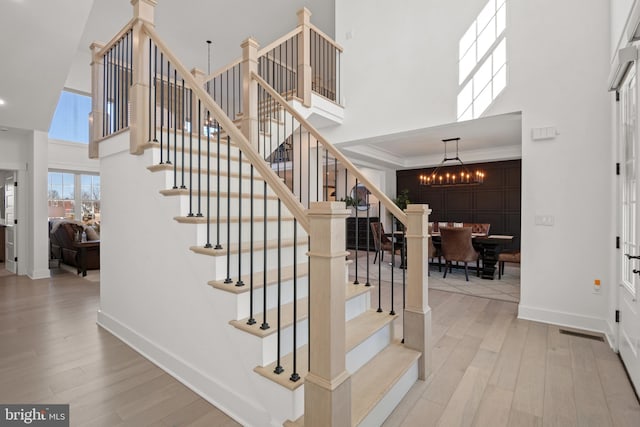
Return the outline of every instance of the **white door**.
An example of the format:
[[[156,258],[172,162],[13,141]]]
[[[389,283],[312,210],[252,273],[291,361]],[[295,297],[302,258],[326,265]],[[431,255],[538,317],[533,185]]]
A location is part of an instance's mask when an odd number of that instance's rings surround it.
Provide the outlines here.
[[[17,250],[16,243],[17,239],[16,232],[17,227],[14,223],[16,210],[16,194],[14,184],[16,177],[12,176],[5,179],[5,218],[7,226],[5,230],[5,251],[6,269],[13,273],[17,273],[17,264],[16,260],[17,256]]]
[[[640,222],[639,218],[640,212],[639,205],[640,183],[638,177],[640,170],[640,154],[638,132],[638,97],[636,75],[636,67],[632,66],[620,89],[620,130],[619,135],[622,152],[622,195],[621,199],[622,227],[622,237],[621,278],[618,301],[620,314],[619,333],[619,352],[634,385],[636,390],[640,390],[640,304],[638,300],[640,277]]]

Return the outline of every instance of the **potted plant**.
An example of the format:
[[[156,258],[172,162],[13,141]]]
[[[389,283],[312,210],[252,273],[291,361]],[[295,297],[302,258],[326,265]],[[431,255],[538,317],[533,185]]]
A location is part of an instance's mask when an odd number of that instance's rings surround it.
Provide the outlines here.
[[[404,189],[392,200],[400,209],[404,211],[407,207],[408,204],[411,204],[411,201],[409,197],[409,189]],[[396,225],[396,229],[399,231],[404,231],[404,225],[394,217],[394,221]]]

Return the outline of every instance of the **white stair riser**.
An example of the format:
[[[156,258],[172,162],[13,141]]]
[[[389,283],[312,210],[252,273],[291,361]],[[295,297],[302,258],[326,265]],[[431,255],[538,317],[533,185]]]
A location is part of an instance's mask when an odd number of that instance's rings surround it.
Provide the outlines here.
[[[407,371],[393,386],[370,412],[357,427],[377,427],[383,424],[384,422],[398,405],[418,379],[418,361],[415,361]]]
[[[363,313],[371,307],[371,292],[366,292],[355,297],[350,299],[345,302],[345,312],[346,322],[358,316]],[[355,286],[364,286],[362,285],[352,285]]]
[[[393,336],[393,322],[390,322],[370,336],[364,341],[347,353],[346,360],[346,367],[349,372],[355,372],[359,369],[392,342]]]
[[[240,275],[248,274],[250,269],[251,254],[247,252],[249,247],[247,244],[246,251],[241,256],[241,264],[242,272],[238,275],[238,263],[239,255],[235,253],[230,254],[230,259],[229,266],[231,279],[235,282]],[[227,258],[225,254],[220,256],[210,256],[213,267],[214,275],[213,280],[223,280],[227,278]],[[281,266],[285,267],[293,265],[294,259],[293,253],[295,249],[291,246],[281,248]],[[278,248],[267,248],[267,270],[273,270],[278,264]],[[263,267],[264,261],[264,252],[261,248],[253,254],[253,272],[259,272],[264,271]],[[306,254],[308,250],[307,245],[297,245],[297,263],[305,262],[307,258]]]
[[[219,228],[214,216],[209,226],[209,242],[215,245],[218,241],[223,245],[227,245],[227,236],[230,236],[230,242],[236,242],[240,241],[246,244],[248,250],[251,239],[255,242],[263,240],[265,227],[264,218],[256,218],[253,223],[253,234],[252,231],[252,223],[243,220],[242,224],[236,221],[231,222],[220,220]],[[280,223],[280,232],[278,234],[278,221],[268,220],[266,226],[268,240],[276,239],[278,235],[283,239],[293,239],[294,229],[294,220],[282,220]],[[203,246],[207,241],[207,224],[195,224],[196,230],[196,245]],[[304,238],[306,235],[300,226],[298,226],[297,233],[298,238]],[[218,240],[218,236],[218,227],[220,231],[220,236]],[[249,217],[243,214],[243,219]]]
[[[247,292],[239,294],[236,300],[237,307],[236,312],[236,320],[249,317],[250,313],[250,293]],[[254,318],[262,319],[264,295],[264,287],[254,289],[253,298]],[[294,279],[282,281],[281,286],[281,304],[287,304],[293,301],[293,289]],[[266,290],[267,298],[267,311],[276,307],[278,299],[277,288],[277,283],[268,285]],[[308,297],[308,277],[305,276],[296,278],[297,294],[298,299]],[[245,287],[249,287],[250,283],[245,283]]]
[[[262,357],[262,366],[265,366],[275,361],[277,350],[277,341],[269,337],[262,340],[256,337],[256,341],[262,341],[262,347],[261,351]],[[292,351],[292,332],[293,328],[290,324],[287,328],[283,328],[281,345],[284,346],[281,354],[286,354]],[[298,340],[296,344],[300,346],[307,344],[307,319],[298,321]],[[365,345],[362,349],[372,348],[377,349],[385,339],[385,332],[379,332],[381,335],[375,334],[367,340]],[[357,350],[352,357],[354,365],[358,363],[365,364],[369,359],[363,360],[365,356],[361,356],[357,347],[351,351]],[[368,294],[361,294],[351,299],[354,300],[360,300],[365,301]],[[254,316],[259,325],[262,323],[262,314],[257,312]],[[390,332],[386,332],[386,343],[380,349],[384,348],[390,341]],[[267,319],[270,326],[275,327],[277,319]],[[373,357],[375,353],[367,356]],[[359,306],[363,304],[355,304],[355,306]],[[361,313],[356,313],[354,317]],[[367,342],[373,338],[373,341]],[[300,331],[304,328],[304,332]]]
[[[218,168],[218,158],[214,155],[207,156],[206,153],[199,155],[195,153],[190,156],[187,151],[183,160],[182,155],[179,151],[177,159],[175,159],[172,153],[168,163],[166,156],[166,151],[163,151],[162,163],[161,164],[160,149],[153,147],[153,160],[152,165],[158,165],[162,164],[169,165],[173,168],[175,166],[180,176],[184,165],[185,176],[190,171],[194,172],[200,170],[204,171],[208,170],[213,171],[215,177],[215,171],[220,171],[221,175],[226,174],[227,170],[234,172],[239,172],[239,162],[237,157],[232,157],[229,163],[226,157],[226,152],[220,159]],[[250,175],[251,165],[243,155],[242,169],[243,173]],[[207,159],[209,159],[209,165],[207,165]]]
[[[276,361],[277,357],[277,352],[278,334],[274,333],[263,339],[262,366],[265,366]],[[281,329],[280,337],[281,357],[293,351],[293,324]],[[297,339],[296,346],[301,347],[308,343],[308,321],[306,318],[297,322]],[[277,328],[277,317],[273,315],[273,318],[268,318],[267,321],[271,328]],[[307,365],[307,360],[298,359],[298,363]],[[262,316],[256,318],[259,324],[262,324]]]
[[[206,194],[200,194],[193,192],[191,198],[191,207],[190,204],[190,195],[165,196],[178,198],[180,206],[175,216],[187,216],[191,211],[195,216],[198,212],[198,200],[200,204],[200,212],[203,216],[207,216],[207,198]],[[239,207],[239,203],[242,203],[242,212],[249,217],[251,210],[251,200],[248,198],[244,198],[233,200],[228,205],[227,198],[220,196],[220,215],[226,217],[230,207],[230,212],[231,216],[238,215]],[[263,216],[265,210],[264,199],[256,197],[253,202],[254,215],[259,216]],[[268,199],[266,210],[267,216],[277,216],[278,212],[277,200],[272,199]],[[218,206],[218,202],[216,194],[212,194],[209,198],[209,208],[210,212],[209,216],[216,216]],[[281,215],[290,216],[288,211],[283,205],[281,208]]]
[[[183,183],[187,189],[191,188],[195,191],[199,190],[198,183],[201,190],[206,191],[207,185],[207,175],[209,178],[209,186],[210,190],[215,190],[219,189],[225,192],[229,191],[234,193],[239,192],[241,183],[243,192],[250,192],[251,184],[252,181],[249,174],[242,175],[242,181],[238,175],[228,177],[226,172],[221,174],[219,184],[217,175],[208,175],[204,172],[200,174],[194,172],[190,177],[189,170],[185,171],[184,179],[179,169],[174,177],[174,172],[171,170],[162,171],[165,177],[165,189],[171,189],[175,187],[182,188]],[[258,174],[255,173],[253,182],[254,194],[259,190],[263,193],[264,181],[258,178]],[[200,177],[200,182],[197,181]]]

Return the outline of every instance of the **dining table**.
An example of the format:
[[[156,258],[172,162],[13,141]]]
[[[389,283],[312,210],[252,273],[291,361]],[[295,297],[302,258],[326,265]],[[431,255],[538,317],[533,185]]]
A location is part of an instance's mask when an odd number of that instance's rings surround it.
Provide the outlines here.
[[[503,247],[514,239],[514,236],[510,235],[489,235],[482,233],[472,233],[472,245],[481,253],[482,259],[481,278],[487,280],[495,280],[495,273],[497,270],[498,256]],[[437,248],[440,244],[440,233],[435,232],[431,234],[433,242]]]

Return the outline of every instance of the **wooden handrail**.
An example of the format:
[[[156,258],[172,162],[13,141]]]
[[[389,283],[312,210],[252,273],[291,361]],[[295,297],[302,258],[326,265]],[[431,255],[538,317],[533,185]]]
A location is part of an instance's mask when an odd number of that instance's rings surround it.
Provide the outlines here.
[[[281,37],[276,40],[258,51],[258,58],[263,56],[274,48],[278,46],[288,40],[302,31],[302,27],[298,25],[298,27]],[[207,76],[204,81],[208,82],[234,67],[242,62],[242,58],[238,58],[238,59],[229,64],[224,66]]]
[[[324,33],[324,32],[314,25],[313,24],[309,24],[310,28],[329,43],[342,53],[344,50],[341,46],[330,37]]]
[[[332,144],[323,137],[315,127],[308,122],[305,118],[289,105],[287,101],[264,80],[257,73],[252,72],[251,77],[255,80],[290,114],[312,135],[321,143],[323,147],[341,163],[353,174],[358,178],[359,182],[364,184],[369,191],[377,197],[380,201],[399,221],[405,225],[407,224],[407,215],[390,199],[372,182],[365,176]]]
[[[193,91],[197,97],[213,115],[220,125],[225,129],[227,133],[258,172],[288,209],[305,231],[309,232],[309,222],[304,207],[294,196],[288,188],[269,166],[261,156],[251,145],[247,139],[223,111],[211,98],[204,89],[164,43],[153,28],[143,22],[142,27],[144,32],[149,36],[165,55],[184,79],[187,84]]]
[[[293,30],[279,38],[273,42],[262,48],[258,52],[258,57],[265,55],[265,54],[281,44],[292,38],[297,34],[302,32],[302,27],[298,26]]]
[[[100,49],[97,53],[98,56],[104,56],[110,48],[114,46],[128,31],[132,30],[138,18],[132,18],[115,36]]]

